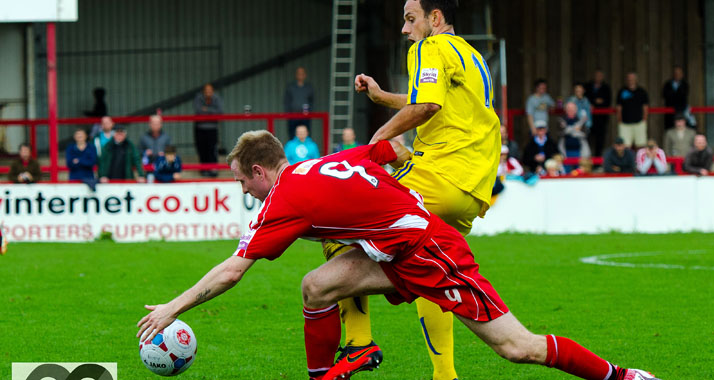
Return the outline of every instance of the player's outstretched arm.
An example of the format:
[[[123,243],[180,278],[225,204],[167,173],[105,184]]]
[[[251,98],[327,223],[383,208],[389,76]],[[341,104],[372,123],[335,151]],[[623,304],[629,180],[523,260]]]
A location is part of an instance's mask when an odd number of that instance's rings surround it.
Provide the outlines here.
[[[141,337],[141,341],[148,339],[153,339],[156,333],[169,325],[182,313],[221,294],[234,286],[241,280],[244,273],[251,267],[255,260],[232,256],[212,269],[195,285],[167,304],[155,305],[145,305],[145,309],[152,310],[137,323],[139,330],[136,337]]]
[[[403,108],[391,119],[378,130],[372,138],[370,143],[375,143],[382,140],[387,140],[399,135],[424,123],[432,117],[441,109],[440,105],[432,103],[421,103],[417,104],[411,104]]]
[[[364,74],[360,74],[355,77],[355,90],[358,92],[366,92],[368,97],[375,103],[395,109],[402,109],[407,103],[407,94],[400,94],[383,91],[373,78]]]

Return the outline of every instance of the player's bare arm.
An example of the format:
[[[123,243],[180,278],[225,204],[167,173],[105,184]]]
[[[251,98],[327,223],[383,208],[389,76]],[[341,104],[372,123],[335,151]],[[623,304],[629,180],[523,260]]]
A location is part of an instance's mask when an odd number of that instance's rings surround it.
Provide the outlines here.
[[[394,141],[389,141],[398,159],[388,164],[396,169],[400,168],[404,163],[406,161],[410,159],[411,153],[405,146],[398,142]]]
[[[535,135],[536,131],[534,121],[534,119],[532,115],[528,114],[527,117],[527,121],[532,135]]]
[[[355,77],[355,88],[356,92],[366,92],[367,96],[375,103],[395,109],[402,109],[407,103],[407,94],[400,94],[383,91],[381,88],[373,78],[364,74],[360,74]]]
[[[441,106],[433,103],[423,103],[421,104],[411,104],[404,107],[391,119],[378,130],[372,138],[370,143],[375,143],[382,140],[387,140],[399,135],[407,131],[415,128],[427,121],[441,110]]]
[[[152,310],[137,323],[139,330],[136,337],[141,337],[141,341],[153,339],[157,332],[169,325],[182,313],[225,292],[234,286],[241,280],[244,273],[251,267],[255,260],[235,256],[231,256],[223,262],[210,270],[198,283],[173,300],[166,304],[154,305],[146,305],[145,309]]]

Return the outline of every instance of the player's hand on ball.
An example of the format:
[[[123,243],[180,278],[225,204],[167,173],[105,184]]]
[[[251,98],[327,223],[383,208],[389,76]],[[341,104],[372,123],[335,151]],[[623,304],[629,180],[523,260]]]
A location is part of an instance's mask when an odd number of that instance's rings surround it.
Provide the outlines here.
[[[139,330],[136,336],[140,337],[140,341],[152,340],[157,333],[172,323],[177,318],[166,303],[161,305],[145,305],[145,308],[152,311],[142,318],[137,324]]]

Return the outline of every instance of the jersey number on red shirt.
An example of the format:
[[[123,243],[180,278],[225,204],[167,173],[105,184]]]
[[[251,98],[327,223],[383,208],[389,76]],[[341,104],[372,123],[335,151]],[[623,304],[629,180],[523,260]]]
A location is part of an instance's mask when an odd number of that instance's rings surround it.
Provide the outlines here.
[[[379,180],[375,177],[368,174],[363,166],[352,166],[346,161],[342,161],[340,162],[329,162],[321,166],[319,172],[324,175],[344,180],[352,177],[356,173],[369,182],[375,188],[379,185]],[[344,170],[336,169],[340,165],[344,166]]]

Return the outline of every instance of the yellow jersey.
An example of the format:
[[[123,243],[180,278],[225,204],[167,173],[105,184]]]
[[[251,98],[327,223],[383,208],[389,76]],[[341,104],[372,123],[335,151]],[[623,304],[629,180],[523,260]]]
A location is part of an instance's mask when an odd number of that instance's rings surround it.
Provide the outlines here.
[[[425,123],[417,127],[413,146],[414,152],[411,159],[415,165],[426,166],[457,187],[489,205],[498,167],[501,146],[500,123],[493,106],[493,84],[487,64],[480,54],[462,38],[451,34],[439,34],[414,43],[408,53],[409,87],[407,104],[433,103],[441,106],[441,110]]]

